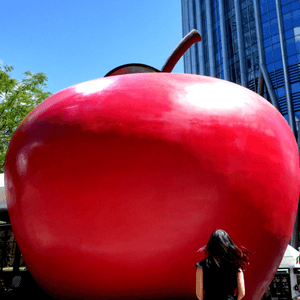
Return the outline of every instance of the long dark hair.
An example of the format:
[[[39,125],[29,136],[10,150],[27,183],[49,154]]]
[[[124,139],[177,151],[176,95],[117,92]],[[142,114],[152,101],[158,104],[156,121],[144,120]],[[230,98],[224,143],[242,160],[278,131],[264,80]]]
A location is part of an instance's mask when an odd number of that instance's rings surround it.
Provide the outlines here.
[[[233,243],[228,233],[221,229],[217,229],[212,233],[208,242],[204,247],[200,248],[199,252],[204,250],[208,260],[210,264],[214,260],[218,265],[227,264],[233,264],[238,269],[245,270],[249,263],[248,255],[252,253],[244,247],[239,247]]]

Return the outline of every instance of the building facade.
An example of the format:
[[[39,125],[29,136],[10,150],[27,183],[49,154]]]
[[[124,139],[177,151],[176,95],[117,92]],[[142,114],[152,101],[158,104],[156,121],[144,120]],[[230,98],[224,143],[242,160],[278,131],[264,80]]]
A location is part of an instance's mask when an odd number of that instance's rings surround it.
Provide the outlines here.
[[[289,124],[299,145],[298,133],[300,113],[300,0],[181,0],[183,37],[193,29],[197,29],[202,37],[202,42],[193,45],[186,53],[184,57],[184,69],[185,73],[205,75],[219,78],[234,82],[261,94],[275,106],[282,114]],[[297,250],[299,246],[299,217],[297,217],[291,243]]]

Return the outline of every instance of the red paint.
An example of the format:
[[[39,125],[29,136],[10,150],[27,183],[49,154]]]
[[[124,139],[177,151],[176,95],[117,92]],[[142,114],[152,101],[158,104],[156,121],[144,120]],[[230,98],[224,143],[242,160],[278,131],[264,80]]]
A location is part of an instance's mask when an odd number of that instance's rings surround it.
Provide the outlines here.
[[[291,234],[296,214],[299,192],[299,166],[297,145],[288,124],[276,109],[264,99],[247,89],[225,81],[196,75],[154,73],[114,76],[83,83],[66,89],[45,100],[23,121],[12,138],[6,158],[5,171],[8,210],[16,238],[29,270],[40,285],[55,297],[75,299],[195,299],[195,263],[200,259],[196,251],[207,242],[212,231],[217,228],[227,230],[234,242],[255,252],[251,257],[251,264],[245,273],[246,299],[260,299],[281,261]]]

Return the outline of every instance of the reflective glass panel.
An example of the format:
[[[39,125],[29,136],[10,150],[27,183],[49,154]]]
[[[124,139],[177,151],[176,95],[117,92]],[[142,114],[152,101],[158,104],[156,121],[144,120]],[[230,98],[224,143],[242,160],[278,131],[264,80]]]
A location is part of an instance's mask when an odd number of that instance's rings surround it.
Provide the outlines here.
[[[291,56],[296,54],[295,39],[293,38],[288,39],[286,40],[286,44],[287,56]]]
[[[273,62],[273,57],[272,50],[271,46],[266,48],[265,49],[266,63],[268,64],[272,62]]]
[[[270,72],[274,71],[274,67],[273,63],[271,63],[267,65],[267,68],[269,72]]]
[[[270,20],[273,19],[277,18],[277,15],[276,10],[271,10],[273,11],[269,11],[269,18]]]
[[[251,29],[255,28],[255,20],[251,20],[250,22],[249,20],[249,26]]]
[[[279,36],[279,34],[275,34],[277,35],[272,36],[272,43],[274,44],[279,42],[280,41]]]
[[[252,45],[255,44],[257,44],[257,40],[256,31],[255,29],[251,29],[251,41]]]
[[[277,61],[275,61],[274,66],[275,70],[282,69],[283,66],[282,61],[281,59]]]
[[[282,12],[283,14],[287,13],[291,11],[291,7],[289,3],[288,5],[286,5],[282,6]]]
[[[269,23],[265,23],[262,25],[263,29],[263,37],[266,38],[270,37],[270,30]]]
[[[295,36],[300,35],[300,27],[296,27],[292,30],[294,30],[294,34]]]
[[[250,5],[248,8],[248,13],[249,11],[248,16],[250,21],[255,19],[254,15],[255,17],[254,9],[253,5]]]
[[[283,15],[283,19],[284,25],[285,30],[291,29],[293,26],[292,21],[292,17],[291,13],[287,13]]]
[[[249,48],[246,48],[246,56],[248,56],[252,54],[252,50],[251,47],[247,47]]]
[[[251,46],[251,41],[250,34],[249,30],[246,34],[245,32],[244,38],[245,48],[249,48],[247,47]]]
[[[293,11],[299,9],[300,9],[300,2],[298,1],[294,1],[291,3],[291,7]]]
[[[264,23],[268,21],[269,19],[268,14],[263,14],[265,15],[262,15],[261,19],[262,23]]]
[[[265,39],[264,38],[264,43],[265,47],[267,47],[271,45],[271,39],[269,38]]]
[[[281,87],[277,89],[277,96],[280,97],[285,96],[285,87]]]
[[[294,26],[300,26],[300,9],[296,9],[298,10],[293,10],[292,12],[293,22]]]
[[[243,26],[246,26],[248,23],[248,13],[247,8],[243,10],[242,11],[242,20]]]
[[[297,54],[298,53],[300,53],[300,35],[299,35],[295,37],[296,47]]]
[[[241,3],[241,8],[243,9],[247,7],[247,1],[246,0],[242,0]]]
[[[291,84],[291,89],[292,93],[295,93],[300,91],[300,83],[298,82]]]
[[[295,55],[291,56],[289,56],[288,59],[288,65],[296,64],[297,62],[297,56]]]
[[[280,45],[278,42],[277,44],[273,44],[273,53],[274,59],[275,61],[281,59],[281,52]]]
[[[267,13],[268,9],[267,10],[267,5],[266,0],[261,0],[260,2],[259,0],[260,6],[261,15],[262,14]]]
[[[274,19],[270,21],[271,27],[271,31],[272,35],[277,34],[279,32],[278,29],[278,24],[277,19]]]
[[[291,30],[286,30],[285,32],[285,36],[287,39],[293,37],[294,35],[293,29],[289,29]]]
[[[268,0],[267,3],[268,3],[268,7],[269,11],[274,10],[276,9],[275,2],[275,0]]]

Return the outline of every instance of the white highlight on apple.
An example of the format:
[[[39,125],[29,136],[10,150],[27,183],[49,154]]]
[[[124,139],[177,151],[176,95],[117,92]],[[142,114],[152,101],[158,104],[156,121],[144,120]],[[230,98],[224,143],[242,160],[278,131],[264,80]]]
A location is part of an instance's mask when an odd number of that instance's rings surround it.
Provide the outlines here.
[[[82,93],[83,95],[87,95],[102,91],[102,90],[115,83],[117,81],[111,78],[100,78],[102,79],[97,79],[85,82],[82,83],[75,86],[76,92],[78,93]]]

